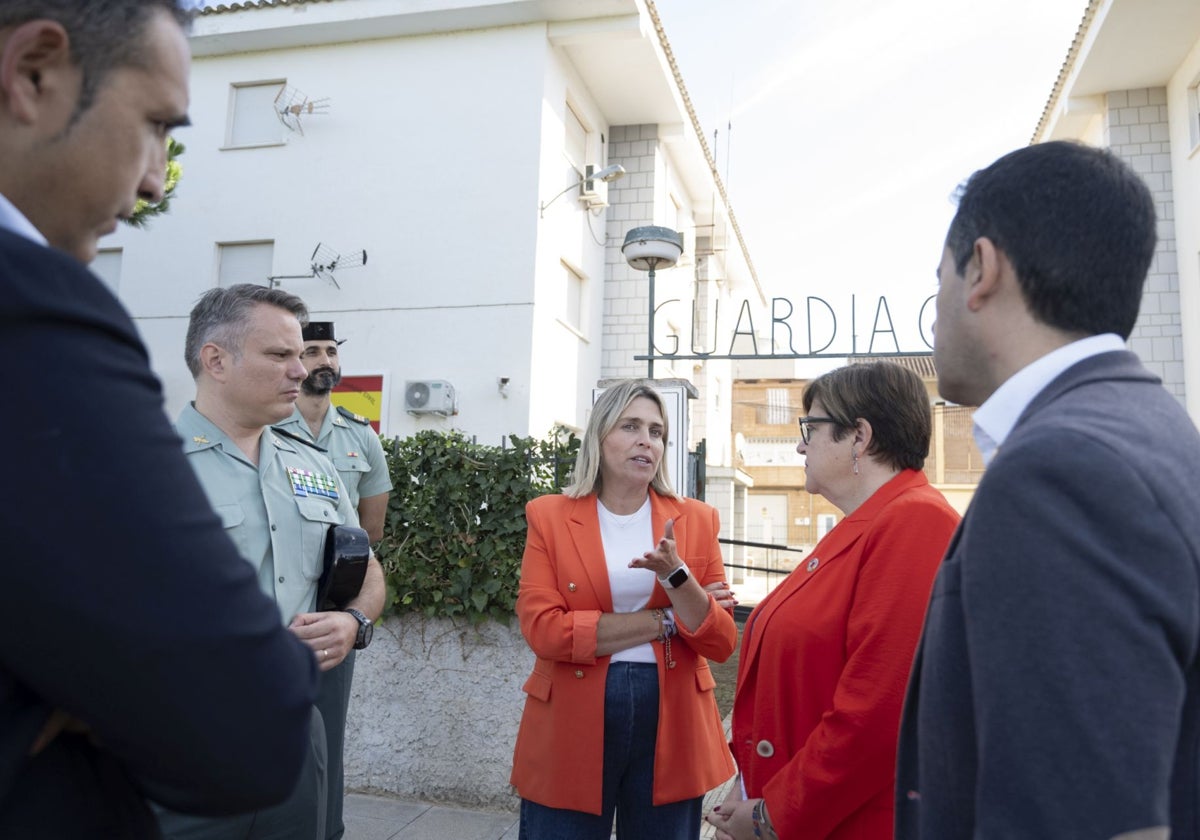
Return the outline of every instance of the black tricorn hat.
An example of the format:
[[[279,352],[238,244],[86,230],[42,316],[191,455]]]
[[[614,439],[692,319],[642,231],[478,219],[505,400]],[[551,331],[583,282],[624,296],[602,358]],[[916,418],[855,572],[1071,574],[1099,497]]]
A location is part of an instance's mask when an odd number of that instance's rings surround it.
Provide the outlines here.
[[[345,340],[338,341],[335,339],[334,326],[334,322],[322,322],[310,321],[302,328],[302,336],[304,341],[313,341],[317,340],[328,341],[335,341],[338,345],[343,344]]]

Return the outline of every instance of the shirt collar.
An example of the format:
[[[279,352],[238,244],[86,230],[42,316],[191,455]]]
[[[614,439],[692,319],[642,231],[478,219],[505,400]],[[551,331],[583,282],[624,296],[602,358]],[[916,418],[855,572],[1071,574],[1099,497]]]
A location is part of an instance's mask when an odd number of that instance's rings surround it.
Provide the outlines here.
[[[1117,334],[1107,333],[1078,340],[1048,353],[1023,368],[1003,383],[975,412],[973,433],[986,467],[990,463],[999,448],[1015,426],[1022,413],[1039,393],[1063,372],[1084,359],[1103,353],[1127,349],[1124,342]]]
[[[5,229],[43,246],[48,246],[48,242],[41,232],[2,194],[0,194],[0,229]]]

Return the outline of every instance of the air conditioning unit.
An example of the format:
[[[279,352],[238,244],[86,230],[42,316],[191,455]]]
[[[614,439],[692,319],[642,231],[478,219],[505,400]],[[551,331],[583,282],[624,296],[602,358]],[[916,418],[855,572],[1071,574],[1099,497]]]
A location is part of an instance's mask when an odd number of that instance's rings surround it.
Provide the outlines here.
[[[608,207],[608,183],[602,180],[590,177],[598,168],[589,164],[585,168],[585,180],[581,183],[579,200],[590,209]]]
[[[419,380],[415,381],[406,381],[404,394],[405,408],[407,412],[414,415],[425,414],[437,414],[443,416],[449,416],[458,414],[454,387],[449,382],[442,380]]]

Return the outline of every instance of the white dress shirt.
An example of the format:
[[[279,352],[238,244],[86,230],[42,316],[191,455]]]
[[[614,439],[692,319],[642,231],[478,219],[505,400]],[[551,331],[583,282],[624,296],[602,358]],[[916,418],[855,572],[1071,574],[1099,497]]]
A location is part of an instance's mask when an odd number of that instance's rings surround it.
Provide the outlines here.
[[[986,466],[990,463],[1024,411],[1037,395],[1059,375],[1082,360],[1103,353],[1126,349],[1125,343],[1117,334],[1108,333],[1084,338],[1059,348],[1032,362],[1005,381],[975,412],[973,434]]]
[[[47,241],[41,233],[4,195],[0,193],[0,229],[4,229],[42,245],[48,245]]]

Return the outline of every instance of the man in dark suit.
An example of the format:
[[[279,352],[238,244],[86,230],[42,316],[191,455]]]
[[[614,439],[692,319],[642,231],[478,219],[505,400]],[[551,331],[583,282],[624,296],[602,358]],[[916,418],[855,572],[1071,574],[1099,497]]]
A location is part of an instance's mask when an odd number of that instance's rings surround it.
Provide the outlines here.
[[[1183,408],[1124,346],[1136,320],[1156,240],[1155,206],[1149,191],[1133,170],[1107,151],[1057,141],[1022,149],[1001,158],[966,182],[939,269],[935,355],[941,395],[960,404],[977,405],[975,434],[988,467],[935,582],[902,720],[897,785],[897,838],[1156,838],[1197,836],[1200,804],[1200,644],[1200,436]]]
[[[247,811],[283,800],[292,789],[306,752],[317,668],[312,652],[289,632],[213,514],[162,411],[162,392],[130,317],[82,263],[94,257],[97,239],[131,212],[136,198],[161,199],[167,131],[186,122],[188,61],[184,15],[168,0],[6,0],[0,7],[0,355],[22,369],[6,380],[0,436],[6,447],[6,475],[0,491],[0,554],[5,569],[0,604],[0,837],[77,838],[153,838],[159,833],[145,798],[201,814]]]

